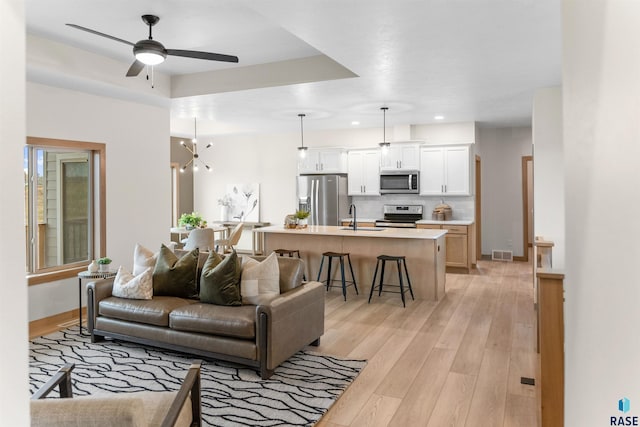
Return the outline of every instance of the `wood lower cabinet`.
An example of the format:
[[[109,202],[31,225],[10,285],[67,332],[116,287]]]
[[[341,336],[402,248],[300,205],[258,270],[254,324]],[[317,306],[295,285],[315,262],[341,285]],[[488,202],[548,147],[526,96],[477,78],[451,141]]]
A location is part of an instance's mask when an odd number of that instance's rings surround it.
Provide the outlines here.
[[[416,227],[426,229],[445,229],[449,232],[446,235],[446,266],[453,268],[462,268],[469,272],[473,263],[473,225],[469,225],[425,224],[418,224]]]

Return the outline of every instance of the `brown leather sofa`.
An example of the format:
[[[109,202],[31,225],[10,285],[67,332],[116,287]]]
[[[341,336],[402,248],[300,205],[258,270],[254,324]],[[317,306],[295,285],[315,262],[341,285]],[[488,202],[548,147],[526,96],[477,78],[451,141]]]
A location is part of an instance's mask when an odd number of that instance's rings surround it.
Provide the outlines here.
[[[324,330],[324,288],[320,282],[302,282],[304,263],[297,258],[278,258],[280,273],[280,295],[268,303],[258,305],[224,306],[201,303],[197,300],[155,295],[152,300],[136,300],[119,298],[111,295],[113,279],[95,281],[88,284],[88,326],[92,342],[98,342],[107,337],[189,353],[203,357],[231,361],[258,368],[262,379],[269,378],[277,366],[307,345],[318,345]]]

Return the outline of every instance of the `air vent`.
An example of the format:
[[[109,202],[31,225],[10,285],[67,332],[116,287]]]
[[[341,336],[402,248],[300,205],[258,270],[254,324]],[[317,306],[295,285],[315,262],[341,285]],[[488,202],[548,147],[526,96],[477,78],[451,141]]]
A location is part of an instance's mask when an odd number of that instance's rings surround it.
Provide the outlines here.
[[[513,261],[513,253],[512,251],[504,250],[492,250],[492,260],[499,261]]]

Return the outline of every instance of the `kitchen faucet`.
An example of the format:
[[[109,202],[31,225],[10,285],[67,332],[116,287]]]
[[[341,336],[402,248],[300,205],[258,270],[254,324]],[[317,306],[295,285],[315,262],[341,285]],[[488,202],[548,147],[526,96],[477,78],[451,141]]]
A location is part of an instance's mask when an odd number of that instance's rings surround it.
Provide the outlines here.
[[[353,204],[351,204],[349,208],[349,214],[352,215],[352,226],[354,231],[358,230],[357,229],[356,210],[356,206]]]

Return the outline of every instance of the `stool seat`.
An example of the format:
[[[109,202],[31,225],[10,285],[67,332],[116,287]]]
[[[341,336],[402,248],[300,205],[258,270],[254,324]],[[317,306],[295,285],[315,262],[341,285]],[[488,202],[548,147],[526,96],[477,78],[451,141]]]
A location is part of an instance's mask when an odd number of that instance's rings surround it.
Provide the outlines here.
[[[349,253],[327,251],[323,253],[317,279],[317,281],[322,281],[320,280],[325,258],[328,259],[328,264],[326,280],[326,286],[327,292],[331,286],[332,287],[331,283],[340,280],[344,299],[346,302],[346,290],[347,286],[353,286],[358,295],[358,291],[352,266]],[[331,278],[331,273],[332,259],[338,257],[340,264],[341,279],[339,280]],[[351,281],[346,280],[344,268],[344,259],[346,256],[351,276]]]
[[[391,261],[406,260],[406,258],[405,256],[401,256],[383,255],[379,255],[377,258],[378,260]]]
[[[293,257],[293,255],[297,255],[298,258],[300,258],[300,251],[296,249],[277,249],[273,251],[275,252],[280,256],[288,255],[289,257]]]
[[[348,254],[350,253],[332,252],[325,252],[324,251],[323,256],[330,257],[342,257],[350,255]]]
[[[400,293],[403,305],[403,307],[406,307],[404,294],[409,291],[413,300],[415,299],[413,293],[409,276],[406,264],[406,256],[382,255],[378,255],[371,287],[368,303],[370,303],[374,290],[374,289],[378,289],[378,295],[380,296],[382,292],[395,293]],[[399,285],[394,285],[384,284],[383,281],[386,261],[396,262],[398,274]],[[395,291],[383,290],[383,285],[389,287],[396,287],[400,289],[399,292]],[[408,287],[408,289],[404,288],[403,276],[402,271],[402,266],[404,266],[404,271]],[[378,272],[380,265],[381,267],[381,272],[378,286],[375,285]]]

